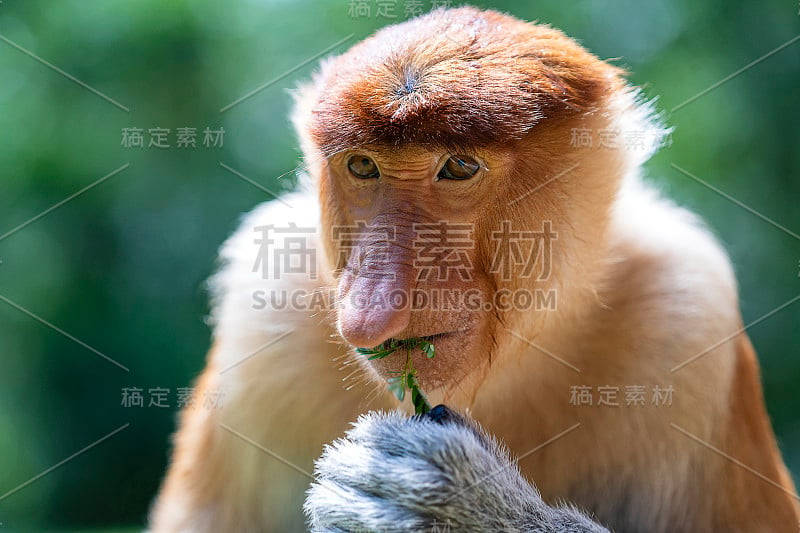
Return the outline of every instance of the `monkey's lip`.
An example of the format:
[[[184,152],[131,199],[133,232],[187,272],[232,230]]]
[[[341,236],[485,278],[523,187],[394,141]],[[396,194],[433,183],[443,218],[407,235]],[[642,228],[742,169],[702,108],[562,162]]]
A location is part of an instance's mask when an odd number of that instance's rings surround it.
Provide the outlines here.
[[[436,340],[441,340],[452,337],[458,335],[464,335],[468,333],[468,330],[454,330],[423,336],[411,336],[402,338],[396,337],[392,337],[385,342],[391,342],[392,340],[401,341],[405,341],[411,339],[422,339],[435,345]]]

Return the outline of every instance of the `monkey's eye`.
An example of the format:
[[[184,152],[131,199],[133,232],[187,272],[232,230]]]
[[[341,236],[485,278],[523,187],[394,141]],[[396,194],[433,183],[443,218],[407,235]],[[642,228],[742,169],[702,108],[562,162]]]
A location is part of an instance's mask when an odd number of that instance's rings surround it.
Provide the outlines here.
[[[471,178],[477,173],[480,168],[480,164],[470,157],[462,155],[454,155],[449,158],[437,175],[437,179],[464,180]]]
[[[349,170],[356,178],[365,179],[377,178],[380,176],[380,172],[375,162],[369,157],[362,155],[354,155],[349,158],[347,164]]]

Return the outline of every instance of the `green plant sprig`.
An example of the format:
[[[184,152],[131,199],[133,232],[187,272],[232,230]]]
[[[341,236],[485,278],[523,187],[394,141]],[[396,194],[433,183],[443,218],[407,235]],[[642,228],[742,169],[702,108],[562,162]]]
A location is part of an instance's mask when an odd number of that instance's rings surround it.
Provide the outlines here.
[[[390,377],[387,381],[388,388],[401,403],[405,398],[406,388],[410,391],[412,401],[416,414],[425,414],[431,410],[431,406],[420,389],[417,377],[417,373],[412,364],[411,353],[413,349],[419,348],[430,359],[435,356],[435,348],[433,344],[423,338],[391,339],[374,348],[357,348],[357,353],[366,357],[370,360],[382,359],[400,350],[404,350],[406,354],[405,370],[392,372],[396,376]]]

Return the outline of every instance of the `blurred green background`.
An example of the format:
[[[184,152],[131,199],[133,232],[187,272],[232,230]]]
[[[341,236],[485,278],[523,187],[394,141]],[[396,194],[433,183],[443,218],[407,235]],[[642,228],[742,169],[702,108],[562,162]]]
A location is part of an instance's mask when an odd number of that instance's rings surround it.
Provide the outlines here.
[[[288,89],[310,74],[316,61],[295,67],[353,33],[352,43],[383,25],[406,18],[406,8],[431,9],[431,0],[384,2],[395,6],[393,20],[378,11],[378,2],[253,0],[232,2],[142,0],[137,2],[3,0],[0,8],[0,303],[0,531],[41,531],[141,527],[165,467],[169,436],[175,425],[177,387],[187,387],[202,366],[209,339],[204,281],[214,268],[216,249],[235,226],[238,216],[270,196],[221,166],[221,162],[273,191],[293,188],[292,170],[300,156],[287,117],[291,101]],[[745,324],[800,295],[800,240],[670,167],[673,162],[791,231],[800,234],[800,42],[793,43],[678,110],[670,110],[800,34],[798,0],[754,2],[745,0],[539,1],[476,3],[558,26],[603,58],[618,58],[649,97],[659,96],[658,106],[675,129],[672,143],[648,164],[648,174],[673,198],[703,215],[730,252],[740,280]],[[797,479],[800,467],[800,303],[793,303],[749,330],[762,362],[767,403],[784,454]],[[122,388],[170,388],[169,408],[121,406]],[[8,232],[127,163],[123,170],[17,232]],[[127,423],[118,433],[13,493],[7,493]],[[18,45],[115,100],[113,104],[11,45]],[[31,317],[17,305],[130,369],[124,370]],[[143,128],[144,148],[123,147],[122,128]],[[177,147],[177,128],[197,128],[196,148]],[[149,147],[151,128],[168,128],[167,148]],[[222,146],[204,146],[203,129],[225,129]],[[292,72],[223,113],[220,109],[288,71]]]

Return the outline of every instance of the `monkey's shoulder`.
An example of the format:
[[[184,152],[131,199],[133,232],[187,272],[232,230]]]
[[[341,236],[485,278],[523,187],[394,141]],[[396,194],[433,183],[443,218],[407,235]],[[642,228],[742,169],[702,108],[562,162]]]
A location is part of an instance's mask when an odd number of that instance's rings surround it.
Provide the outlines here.
[[[736,282],[730,258],[712,232],[698,216],[666,199],[656,191],[638,183],[626,183],[614,210],[611,229],[612,242],[608,287],[603,297],[608,306],[626,318],[627,326],[638,323],[652,332],[684,338],[686,342],[708,344],[707,338],[721,338],[737,328],[740,320]]]
[[[242,331],[261,330],[268,326],[274,326],[276,331],[301,326],[313,329],[325,328],[328,324],[324,323],[331,303],[331,296],[320,256],[319,237],[319,207],[316,199],[311,192],[296,192],[259,205],[242,217],[238,227],[221,247],[219,254],[219,269],[209,280],[212,308],[211,317],[216,333],[224,335],[226,331],[240,335]]]

